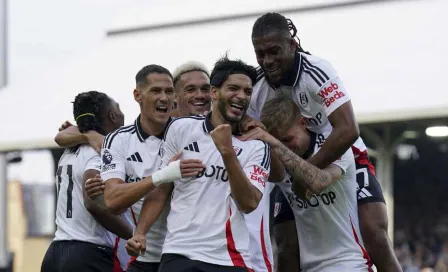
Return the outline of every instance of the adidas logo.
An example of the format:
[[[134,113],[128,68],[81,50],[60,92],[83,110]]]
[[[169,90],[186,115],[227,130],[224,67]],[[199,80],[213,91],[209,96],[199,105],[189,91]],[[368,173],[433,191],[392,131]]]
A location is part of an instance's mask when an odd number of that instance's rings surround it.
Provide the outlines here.
[[[188,146],[184,147],[184,150],[190,150],[188,151],[198,152],[198,153],[200,152],[199,149],[197,142],[196,141],[191,143]]]
[[[359,191],[358,196],[358,200],[368,197],[370,197],[373,195],[365,188],[363,188]]]
[[[143,162],[141,157],[138,152],[135,152],[134,154],[127,158],[127,161],[142,162]]]

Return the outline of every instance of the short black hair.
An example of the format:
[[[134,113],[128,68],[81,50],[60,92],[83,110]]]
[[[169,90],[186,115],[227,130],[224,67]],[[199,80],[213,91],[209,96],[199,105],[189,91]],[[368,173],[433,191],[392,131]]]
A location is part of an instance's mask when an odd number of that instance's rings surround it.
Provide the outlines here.
[[[278,13],[266,13],[257,19],[253,26],[252,31],[252,38],[261,37],[270,34],[274,32],[283,32],[290,35],[295,41],[297,45],[297,51],[305,53],[310,54],[309,52],[304,50],[301,45],[300,40],[297,36],[297,29],[293,22],[282,15]]]
[[[135,77],[136,83],[138,85],[145,84],[147,83],[146,79],[149,74],[155,73],[164,74],[168,75],[172,80],[173,78],[173,77],[169,70],[162,66],[154,64],[149,65],[145,66],[139,70]]]
[[[75,101],[73,103],[73,114],[77,124],[79,131],[82,133],[86,132],[90,130],[94,130],[103,135],[105,134],[104,130],[101,125],[106,110],[111,102],[111,98],[104,93],[99,92],[95,91],[86,92],[80,93],[75,97]]]
[[[227,79],[231,74],[243,74],[249,77],[252,81],[252,85],[256,85],[257,73],[256,68],[252,66],[247,64],[241,60],[237,59],[238,60],[230,60],[226,54],[216,62],[210,76],[211,80],[211,85],[215,87],[220,88]]]
[[[288,20],[282,15],[278,13],[266,13],[257,19],[253,26],[252,31],[252,38],[264,36],[273,32],[282,32],[290,33],[289,30]]]

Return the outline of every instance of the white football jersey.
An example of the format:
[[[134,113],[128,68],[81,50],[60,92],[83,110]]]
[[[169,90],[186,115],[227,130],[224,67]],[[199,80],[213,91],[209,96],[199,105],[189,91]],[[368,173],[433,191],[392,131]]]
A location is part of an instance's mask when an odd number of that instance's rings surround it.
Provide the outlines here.
[[[54,240],[59,241],[75,240],[82,241],[113,248],[116,236],[109,232],[98,223],[86,209],[84,205],[83,188],[83,176],[85,171],[90,170],[95,170],[100,171],[101,159],[97,152],[91,147],[87,145],[82,145],[73,153],[70,149],[66,149],[59,162],[56,175],[57,197],[56,222],[57,227]]]
[[[271,86],[265,78],[261,69],[259,69],[258,83],[254,86],[250,106],[246,114],[259,121],[263,105],[268,101],[280,95],[285,95],[291,98],[299,108],[302,115],[307,119],[308,129],[318,134],[323,134],[326,138],[332,132],[332,126],[328,119],[332,112],[345,103],[350,101],[350,97],[336,71],[328,62],[315,56],[297,52],[294,65],[293,71],[285,77],[284,84],[277,87]],[[361,138],[358,138],[352,147],[356,157],[367,149]]]
[[[274,271],[274,261],[270,233],[270,195],[275,186],[275,183],[267,182],[264,190],[262,198],[256,210],[248,214],[244,214],[250,237],[250,258],[252,265],[252,269],[257,272],[270,272]]]
[[[107,135],[104,141],[101,155],[102,161],[101,178],[106,181],[113,178],[117,178],[122,180],[127,183],[137,182],[155,172],[160,164],[159,150],[162,142],[162,136],[155,136],[146,134],[141,127],[139,115],[133,125],[125,126]],[[162,247],[166,233],[166,219],[169,209],[168,202],[165,209],[150,229],[146,236],[146,245],[147,247],[145,255],[137,257],[137,260],[144,262],[160,262]],[[141,199],[130,208],[133,219],[137,223],[144,199]]]
[[[301,269],[308,272],[332,272],[337,271],[352,272],[371,271],[371,259],[364,248],[359,227],[356,188],[356,171],[353,153],[350,148],[342,157],[333,163],[342,169],[344,173],[340,179],[325,189],[322,193],[315,195],[309,200],[302,200],[293,193],[291,187],[291,180],[289,174],[285,181],[277,184],[284,194],[294,213],[299,240]],[[310,149],[315,154],[323,144],[317,140],[315,134],[311,134],[312,138]]]
[[[223,160],[209,133],[214,129],[210,121],[211,112],[205,117],[185,117],[174,120],[169,126],[166,132],[162,149],[162,167],[166,165],[173,156],[181,151],[183,152],[182,159],[200,159],[207,168],[195,178],[185,178],[175,181],[167,227],[168,231],[163,249],[163,253],[179,254],[191,259],[218,265],[228,266],[251,267],[249,255],[249,232],[243,214],[238,208],[231,195],[229,180]],[[233,147],[241,166],[251,183],[263,193],[269,173],[270,159],[269,146],[261,141],[241,141],[232,136]]]

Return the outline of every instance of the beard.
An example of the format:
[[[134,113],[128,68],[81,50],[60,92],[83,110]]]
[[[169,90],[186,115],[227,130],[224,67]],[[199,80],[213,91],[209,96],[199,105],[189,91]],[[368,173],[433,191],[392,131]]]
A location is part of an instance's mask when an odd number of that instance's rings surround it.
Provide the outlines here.
[[[229,104],[226,99],[219,98],[218,101],[218,108],[221,114],[226,121],[232,124],[232,123],[234,124],[240,122],[242,118],[245,114],[247,110],[247,105],[243,111],[243,115],[240,117],[230,117],[227,113],[227,107]]]

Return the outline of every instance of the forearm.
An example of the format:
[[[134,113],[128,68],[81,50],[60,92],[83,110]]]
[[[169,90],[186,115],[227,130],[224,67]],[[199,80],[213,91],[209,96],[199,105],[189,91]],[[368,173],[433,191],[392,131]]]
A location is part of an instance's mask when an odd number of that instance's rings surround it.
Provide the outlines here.
[[[313,193],[319,193],[327,187],[331,182],[331,176],[326,172],[309,163],[301,158],[292,151],[287,147],[283,145],[280,141],[276,141],[275,144],[271,144],[271,149],[282,163],[288,172],[292,175],[293,179],[293,184],[297,182],[302,186],[307,189]]]
[[[270,171],[269,180],[272,182],[282,182],[285,176],[285,168],[283,164],[275,154],[273,151],[269,151],[271,152],[271,160]]]
[[[66,129],[59,132],[54,139],[58,146],[68,148],[76,146],[82,144],[88,143],[88,139],[86,135],[79,132],[78,128],[76,127],[70,127]]]
[[[149,192],[155,188],[151,176],[150,176],[143,179],[138,182],[128,183],[123,183],[115,184],[108,186],[108,183],[106,181],[106,187],[104,191],[104,201],[106,206],[108,210],[114,214],[117,214],[121,211],[130,207],[135,203],[144,197]]]
[[[165,204],[167,200],[169,195],[169,191],[165,190],[160,190],[157,188],[150,193],[145,197],[144,201],[138,222],[135,230],[135,234],[146,235],[150,228],[164,210]]]
[[[330,135],[325,141],[320,150],[307,161],[321,169],[328,167],[332,163],[337,160],[351,147],[358,137],[350,129],[342,128],[334,128]]]
[[[232,198],[233,198],[241,211],[245,213],[249,213],[256,209],[260,200],[261,200],[262,194],[256,187],[251,184],[242,168],[241,167],[236,155],[234,152],[231,152],[227,154],[222,154],[223,159],[228,175]]]
[[[110,214],[109,212],[102,210],[98,205],[89,201],[89,203],[85,203],[86,208],[92,215],[97,222],[107,230],[115,234],[119,237],[126,240],[132,238],[132,229],[130,225],[126,223],[124,219],[117,215]]]

